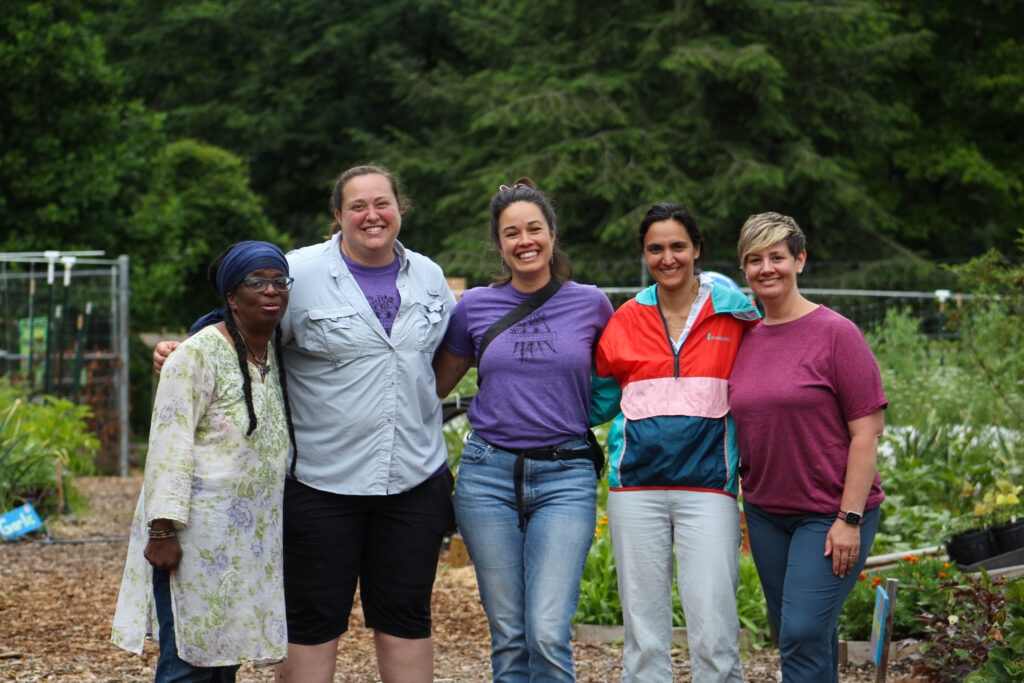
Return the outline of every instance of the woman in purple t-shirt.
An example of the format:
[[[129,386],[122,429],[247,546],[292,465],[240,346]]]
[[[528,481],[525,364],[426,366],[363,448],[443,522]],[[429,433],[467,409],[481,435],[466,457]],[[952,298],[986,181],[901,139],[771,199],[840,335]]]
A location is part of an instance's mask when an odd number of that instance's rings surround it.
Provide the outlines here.
[[[570,624],[578,602],[581,575],[594,534],[597,474],[587,438],[593,352],[600,334],[614,309],[598,288],[573,282],[567,257],[557,248],[555,215],[550,201],[525,178],[510,187],[502,186],[490,204],[490,234],[505,266],[495,285],[468,290],[455,307],[443,345],[434,360],[439,396],[446,396],[479,357],[479,388],[467,414],[473,430],[462,454],[454,500],[458,524],[475,565],[481,599],[490,624],[493,680],[574,681]],[[497,321],[539,291],[549,292],[559,283],[556,293],[498,335],[480,352],[485,333]]]
[[[884,424],[885,397],[877,364],[859,329],[850,321],[827,308],[808,301],[798,291],[796,280],[806,261],[805,236],[792,217],[765,212],[748,218],[741,231],[737,252],[749,285],[764,307],[763,323],[747,330],[729,379],[730,405],[736,425],[740,454],[742,492],[752,551],[774,626],[778,632],[783,679],[789,683],[838,681],[838,615],[869,554],[879,521],[879,506],[884,497],[876,466],[877,446]]]

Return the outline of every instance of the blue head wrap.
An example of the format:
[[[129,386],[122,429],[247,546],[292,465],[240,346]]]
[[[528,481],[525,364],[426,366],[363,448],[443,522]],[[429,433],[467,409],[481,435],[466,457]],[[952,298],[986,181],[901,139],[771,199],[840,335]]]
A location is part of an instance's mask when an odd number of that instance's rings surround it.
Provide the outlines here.
[[[288,263],[281,249],[270,243],[262,241],[244,241],[235,245],[222,260],[219,266],[216,279],[217,289],[226,300],[226,295],[241,283],[250,272],[259,269],[277,269],[289,275]],[[223,320],[227,309],[224,307],[211,312],[196,321],[190,329],[190,334],[194,334],[202,328]]]
[[[216,282],[218,290],[225,299],[227,294],[243,281],[247,274],[255,270],[267,268],[280,270],[287,275],[289,270],[287,261],[282,251],[276,246],[267,242],[259,241],[244,241],[234,246],[221,262],[217,274]]]

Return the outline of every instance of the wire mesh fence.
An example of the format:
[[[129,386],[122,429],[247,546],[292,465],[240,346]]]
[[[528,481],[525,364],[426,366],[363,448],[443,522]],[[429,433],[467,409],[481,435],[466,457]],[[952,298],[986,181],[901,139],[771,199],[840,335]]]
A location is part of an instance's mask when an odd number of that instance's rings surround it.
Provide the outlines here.
[[[99,471],[126,473],[129,464],[128,423],[128,256],[108,260],[93,252],[38,252],[0,255],[0,375],[32,392],[57,395],[92,408],[94,430],[101,444]],[[962,297],[944,288],[952,278],[933,272],[924,278],[897,276],[885,281],[920,285],[913,289],[857,289],[846,286],[828,288],[829,282],[843,285],[872,279],[873,273],[894,271],[884,264],[859,265],[859,274],[852,278],[850,264],[818,264],[814,272],[801,278],[801,291],[813,300],[826,305],[857,323],[865,331],[881,323],[891,308],[907,308],[921,321],[921,330],[931,336],[946,336],[946,314]],[[640,258],[625,258],[615,261],[577,261],[576,280],[599,285],[617,307],[650,282]],[[497,271],[493,264],[477,252],[477,265],[484,265],[474,277],[465,278],[469,287],[489,283],[488,273]],[[726,274],[742,284],[742,277],[735,263],[711,261],[704,268]],[[443,264],[448,272],[458,275],[456,264]]]
[[[53,395],[90,407],[92,414],[90,426],[101,444],[97,468],[104,473],[124,472],[128,451],[127,305],[128,301],[128,258],[104,259],[101,252],[51,252],[0,253],[0,374],[29,393]]]
[[[946,325],[948,311],[969,297],[955,292],[956,278],[945,266],[954,262],[944,262],[895,260],[866,262],[810,262],[800,280],[801,292],[814,301],[825,305],[854,321],[864,332],[883,322],[888,310],[894,308],[906,309],[921,321],[921,331],[934,338],[949,335]],[[574,279],[580,282],[598,285],[609,297],[616,308],[652,281],[641,258],[637,256],[609,260],[573,258]],[[462,277],[470,288],[491,283],[489,275],[501,271],[499,257],[490,251],[460,252],[441,253],[438,260],[448,275]],[[742,272],[734,260],[709,260],[703,264],[704,270],[720,273],[744,286]],[[749,294],[750,288],[742,287]]]

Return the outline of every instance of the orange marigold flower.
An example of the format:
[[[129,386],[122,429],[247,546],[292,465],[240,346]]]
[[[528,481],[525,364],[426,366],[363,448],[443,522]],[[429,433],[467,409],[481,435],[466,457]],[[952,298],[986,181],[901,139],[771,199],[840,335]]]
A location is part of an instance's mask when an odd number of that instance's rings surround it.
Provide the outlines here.
[[[867,577],[867,575],[863,572],[862,571],[859,575],[859,580],[865,580]]]
[[[883,581],[881,577],[875,577],[872,579],[871,586],[872,588],[876,587],[882,584]]]
[[[911,563],[915,563],[919,562],[920,558],[916,556],[912,556],[908,558]]]
[[[912,556],[908,554],[903,556],[903,560],[910,561],[912,557]]]
[[[948,578],[948,575],[944,572],[940,572],[938,575],[938,577],[943,579]]]
[[[944,568],[949,568],[950,566],[951,565],[947,562],[944,562],[943,564]]]

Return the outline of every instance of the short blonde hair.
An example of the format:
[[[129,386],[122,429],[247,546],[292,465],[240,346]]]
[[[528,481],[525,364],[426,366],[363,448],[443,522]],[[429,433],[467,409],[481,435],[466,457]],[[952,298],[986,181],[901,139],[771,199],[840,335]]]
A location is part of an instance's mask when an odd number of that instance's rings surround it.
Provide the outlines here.
[[[766,212],[750,216],[742,226],[737,247],[741,267],[744,267],[746,257],[753,252],[762,250],[780,242],[785,242],[794,257],[798,256],[805,248],[806,240],[804,233],[793,218],[776,212]]]

